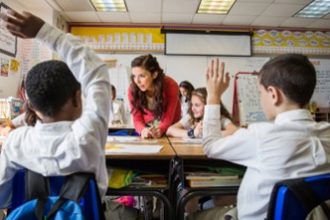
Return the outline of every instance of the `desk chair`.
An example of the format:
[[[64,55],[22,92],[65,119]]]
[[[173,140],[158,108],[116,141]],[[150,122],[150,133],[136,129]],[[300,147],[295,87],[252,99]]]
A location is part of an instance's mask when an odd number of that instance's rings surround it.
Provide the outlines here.
[[[100,197],[99,191],[95,179],[94,174],[87,174],[92,176],[89,180],[87,189],[84,194],[81,198],[79,202],[83,212],[86,219],[101,220],[105,219]],[[27,173],[25,169],[18,171],[14,177],[13,181],[13,185],[12,202],[11,206],[9,209],[9,213],[16,208],[26,202],[26,196],[29,197],[27,191],[25,181],[26,183]],[[49,177],[49,196],[56,196],[58,195],[65,180],[65,176],[55,176],[53,177]]]
[[[289,219],[300,220],[305,219],[311,210],[319,204],[320,202],[325,201],[330,199],[330,174],[324,174],[322,175],[314,176],[281,181],[274,186],[273,191],[271,195],[270,202],[268,210],[267,220],[291,220]],[[306,193],[306,188],[311,190],[311,192],[307,191]]]

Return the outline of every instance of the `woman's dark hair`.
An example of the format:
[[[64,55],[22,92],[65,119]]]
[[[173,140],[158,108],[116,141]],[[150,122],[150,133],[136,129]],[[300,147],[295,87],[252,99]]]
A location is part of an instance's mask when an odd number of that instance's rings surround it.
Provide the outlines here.
[[[179,88],[182,87],[185,89],[186,89],[187,93],[187,95],[185,101],[186,102],[190,101],[191,97],[191,94],[194,89],[194,86],[188,81],[183,81],[179,84]],[[179,94],[180,101],[182,97],[181,91]]]
[[[68,67],[64,62],[60,61],[51,60],[40,63],[34,66],[28,73],[26,77],[25,84],[26,93],[28,97],[29,106],[36,110],[41,112],[44,116],[53,116],[60,111],[60,110],[69,99],[75,95],[78,90],[80,90],[80,85]],[[28,112],[29,117],[33,118],[30,114],[30,108]]]
[[[287,54],[283,55],[280,55],[272,59],[265,64],[260,71],[259,75],[260,83],[266,90],[269,86],[273,86],[278,88],[284,93],[287,98],[296,103],[301,107],[304,107],[310,100],[313,94],[316,83],[316,72],[314,67],[307,57],[303,55],[297,54]]]
[[[205,87],[200,87],[202,88],[198,88],[194,90],[193,90],[191,95],[194,96],[192,95],[199,97],[202,102],[206,105],[207,97],[207,91]],[[220,115],[226,118],[228,118],[232,123],[233,121],[232,116],[223,104],[224,103],[220,102]],[[204,118],[197,118],[199,119],[194,118],[192,110],[190,105],[189,111],[188,112],[190,115],[191,121],[189,121],[193,124],[202,120]]]
[[[149,54],[147,55],[143,55],[135,58],[131,63],[131,68],[138,67],[142,68],[146,70],[151,73],[151,75],[157,74],[157,77],[153,79],[154,93],[153,97],[154,99],[154,108],[149,110],[151,110],[156,118],[159,119],[163,116],[163,83],[165,75],[163,69],[159,65],[156,58]],[[133,106],[132,111],[141,111],[144,115],[145,113],[144,109],[148,109],[148,103],[147,99],[146,92],[141,91],[135,83],[133,79],[133,75],[131,75],[131,82],[132,82],[130,86],[132,94],[133,100],[131,104]]]

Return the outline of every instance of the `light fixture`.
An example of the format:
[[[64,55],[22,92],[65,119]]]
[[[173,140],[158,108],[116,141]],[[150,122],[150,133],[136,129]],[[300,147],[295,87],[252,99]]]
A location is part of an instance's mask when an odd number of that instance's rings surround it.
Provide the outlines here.
[[[104,11],[111,12],[127,12],[127,8],[124,0],[90,0],[90,1],[94,7],[96,11],[101,11],[106,12]]]
[[[197,11],[197,13],[204,14],[228,14],[229,11],[235,2],[237,0],[201,0],[201,2]]]
[[[320,18],[326,15],[330,12],[330,0],[315,0],[306,6],[304,8],[294,15],[296,17],[315,18]]]

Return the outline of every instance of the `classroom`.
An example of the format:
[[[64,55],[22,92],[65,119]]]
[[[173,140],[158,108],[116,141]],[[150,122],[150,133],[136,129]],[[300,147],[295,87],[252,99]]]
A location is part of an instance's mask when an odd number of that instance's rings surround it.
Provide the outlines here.
[[[330,219],[330,138],[330,0],[70,0],[0,0],[0,219],[18,219],[21,207],[31,199],[40,198],[32,189],[45,188],[43,207],[47,207],[47,211],[37,213],[34,206],[28,216],[64,219],[60,210],[66,208],[63,204],[50,211],[55,206],[51,204],[68,195],[62,192],[65,186],[76,192],[81,190],[78,197],[65,198],[78,207],[84,219],[162,219],[166,220],[251,219],[305,219],[308,214],[316,212],[322,215],[309,219]],[[36,185],[29,175],[42,179],[45,185]],[[307,195],[313,202],[307,204],[302,201]],[[71,177],[77,179],[69,185]]]

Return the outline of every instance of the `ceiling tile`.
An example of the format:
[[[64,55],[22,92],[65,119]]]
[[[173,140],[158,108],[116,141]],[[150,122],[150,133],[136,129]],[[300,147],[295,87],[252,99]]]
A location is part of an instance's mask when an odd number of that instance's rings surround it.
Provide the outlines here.
[[[70,19],[71,22],[101,22],[99,18],[96,13],[97,12],[74,12],[76,11],[72,12],[71,11],[69,12],[64,12],[66,16]]]
[[[91,4],[88,0],[53,0],[55,2],[65,11],[95,11],[94,7]]]
[[[48,5],[46,1],[34,0],[17,0],[18,3],[23,6],[27,9],[42,9],[44,8],[51,9],[49,5]]]
[[[238,2],[234,4],[229,13],[231,15],[258,15],[262,13],[270,4],[264,3],[252,3]]]
[[[260,15],[265,16],[277,16],[281,17],[283,16],[287,16],[291,17],[292,16],[302,9],[304,6],[305,5],[287,4],[272,4]]]
[[[312,23],[308,26],[306,27],[311,28],[325,28],[330,29],[330,21],[327,19],[321,19],[323,20],[318,20]]]
[[[243,16],[231,15],[227,15],[224,19],[222,23],[222,24],[227,25],[249,25],[255,20],[257,16]]]
[[[272,17],[262,16],[258,16],[251,25],[254,26],[266,26],[277,27],[284,22],[287,18],[283,17]]]
[[[127,23],[130,22],[129,14],[128,13],[110,12],[97,12],[97,16],[100,18],[101,22],[123,22]]]
[[[156,12],[160,13],[161,11],[161,0],[142,0],[144,1],[136,0],[125,0],[129,12],[149,12]]]
[[[162,18],[162,23],[174,23],[181,24],[183,23],[190,24],[192,23],[193,15],[192,13],[163,13]]]
[[[289,18],[284,21],[280,26],[283,27],[306,27],[308,26],[317,20],[318,19],[305,18],[291,17],[293,18]]]
[[[133,23],[161,23],[161,17],[160,13],[135,13],[131,12],[130,15],[130,17]]]
[[[220,24],[222,21],[226,16],[227,15],[223,15],[207,14],[195,14],[193,18],[193,24]]]
[[[294,4],[304,4],[306,5],[313,1],[314,0],[275,0],[274,3],[279,3]]]
[[[275,0],[238,0],[235,2],[244,2],[257,3],[261,3],[259,2],[266,3],[271,3]]]
[[[185,13],[189,12],[192,13],[196,13],[198,7],[200,2],[200,0],[174,0],[176,1],[170,0],[164,0],[163,5],[163,12],[170,13]]]

